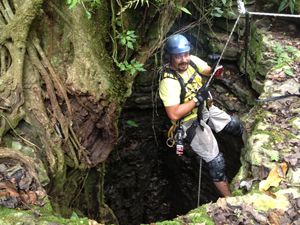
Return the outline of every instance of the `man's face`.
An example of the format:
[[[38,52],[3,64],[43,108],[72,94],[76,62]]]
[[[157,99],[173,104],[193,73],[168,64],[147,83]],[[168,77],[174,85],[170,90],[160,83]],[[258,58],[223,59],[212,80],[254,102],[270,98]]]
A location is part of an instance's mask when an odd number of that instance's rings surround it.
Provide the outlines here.
[[[172,58],[171,63],[172,61],[171,68],[179,72],[180,73],[184,73],[187,69],[189,65],[190,59],[189,51],[186,52],[178,54],[171,55]]]

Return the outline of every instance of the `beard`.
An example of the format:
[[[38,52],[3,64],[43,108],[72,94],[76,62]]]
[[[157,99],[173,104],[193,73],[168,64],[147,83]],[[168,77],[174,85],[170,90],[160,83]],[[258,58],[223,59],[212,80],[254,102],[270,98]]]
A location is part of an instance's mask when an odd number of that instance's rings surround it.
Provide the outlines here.
[[[180,72],[185,72],[187,70],[189,63],[180,63],[179,65],[178,63],[178,68],[176,69]],[[185,67],[181,69],[180,66],[184,66]]]

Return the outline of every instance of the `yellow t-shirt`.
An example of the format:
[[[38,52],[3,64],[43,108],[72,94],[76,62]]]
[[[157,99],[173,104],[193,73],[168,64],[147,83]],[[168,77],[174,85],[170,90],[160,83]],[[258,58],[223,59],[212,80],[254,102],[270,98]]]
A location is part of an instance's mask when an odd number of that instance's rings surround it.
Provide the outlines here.
[[[180,104],[180,100],[181,88],[179,81],[177,79],[169,78],[165,78],[161,80],[159,87],[159,94],[161,99],[162,99],[164,106],[170,106],[178,104]],[[189,101],[195,97],[195,93],[191,92],[194,91],[198,88],[202,86],[201,81],[202,79],[200,75],[196,75],[196,77],[190,85],[189,83],[186,87],[186,95],[185,102]],[[198,72],[201,73],[208,66],[206,62],[195,56],[191,55],[190,58],[197,66],[198,68]],[[193,75],[195,71],[193,67],[189,64],[187,71],[183,74],[177,74],[180,75],[183,79],[186,84],[189,79],[192,75]],[[196,106],[193,110],[184,117],[183,121],[186,121],[191,119],[197,116],[197,108]],[[197,82],[197,78],[199,83],[200,80],[200,86]]]

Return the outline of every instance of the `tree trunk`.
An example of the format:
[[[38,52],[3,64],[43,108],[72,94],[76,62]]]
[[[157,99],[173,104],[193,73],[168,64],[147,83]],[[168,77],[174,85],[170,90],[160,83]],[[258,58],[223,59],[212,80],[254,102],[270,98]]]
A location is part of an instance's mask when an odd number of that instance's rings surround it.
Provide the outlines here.
[[[115,21],[117,13],[122,10],[119,5],[125,6],[125,2],[101,1],[100,7],[92,9],[87,2],[80,2],[71,9],[63,0],[0,0],[0,56],[1,62],[0,95],[1,125],[0,129],[1,145],[0,160],[4,158],[7,165],[24,164],[44,187],[56,212],[69,217],[74,209],[81,205],[85,215],[98,220],[114,215],[104,204],[102,191],[105,167],[104,163],[117,141],[118,133],[116,124],[123,104],[131,92],[131,88],[135,75],[128,72],[120,72],[117,63],[134,58],[142,64],[161,44],[164,36],[173,23],[179,10],[171,6],[171,1],[159,7],[138,5],[137,9],[126,9],[121,15],[122,27],[117,27]],[[134,30],[138,37],[134,48],[139,51],[124,48],[116,37],[116,31],[122,34],[122,30]],[[22,162],[28,156],[34,159],[33,164]],[[184,6],[188,0],[182,0],[174,3]],[[89,21],[83,3],[92,16]]]

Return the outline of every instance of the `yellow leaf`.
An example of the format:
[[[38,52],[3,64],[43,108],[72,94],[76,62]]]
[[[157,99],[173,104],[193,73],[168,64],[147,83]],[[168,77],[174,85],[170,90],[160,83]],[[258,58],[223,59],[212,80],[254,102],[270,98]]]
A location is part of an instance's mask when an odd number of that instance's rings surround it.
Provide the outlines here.
[[[282,162],[284,163],[279,164],[271,170],[266,180],[260,182],[259,186],[259,190],[266,190],[266,191],[272,186],[277,187],[282,180],[286,181],[285,180],[282,176],[282,174],[278,174],[278,171],[281,171],[285,178],[285,175],[288,169],[288,165],[286,162]]]

